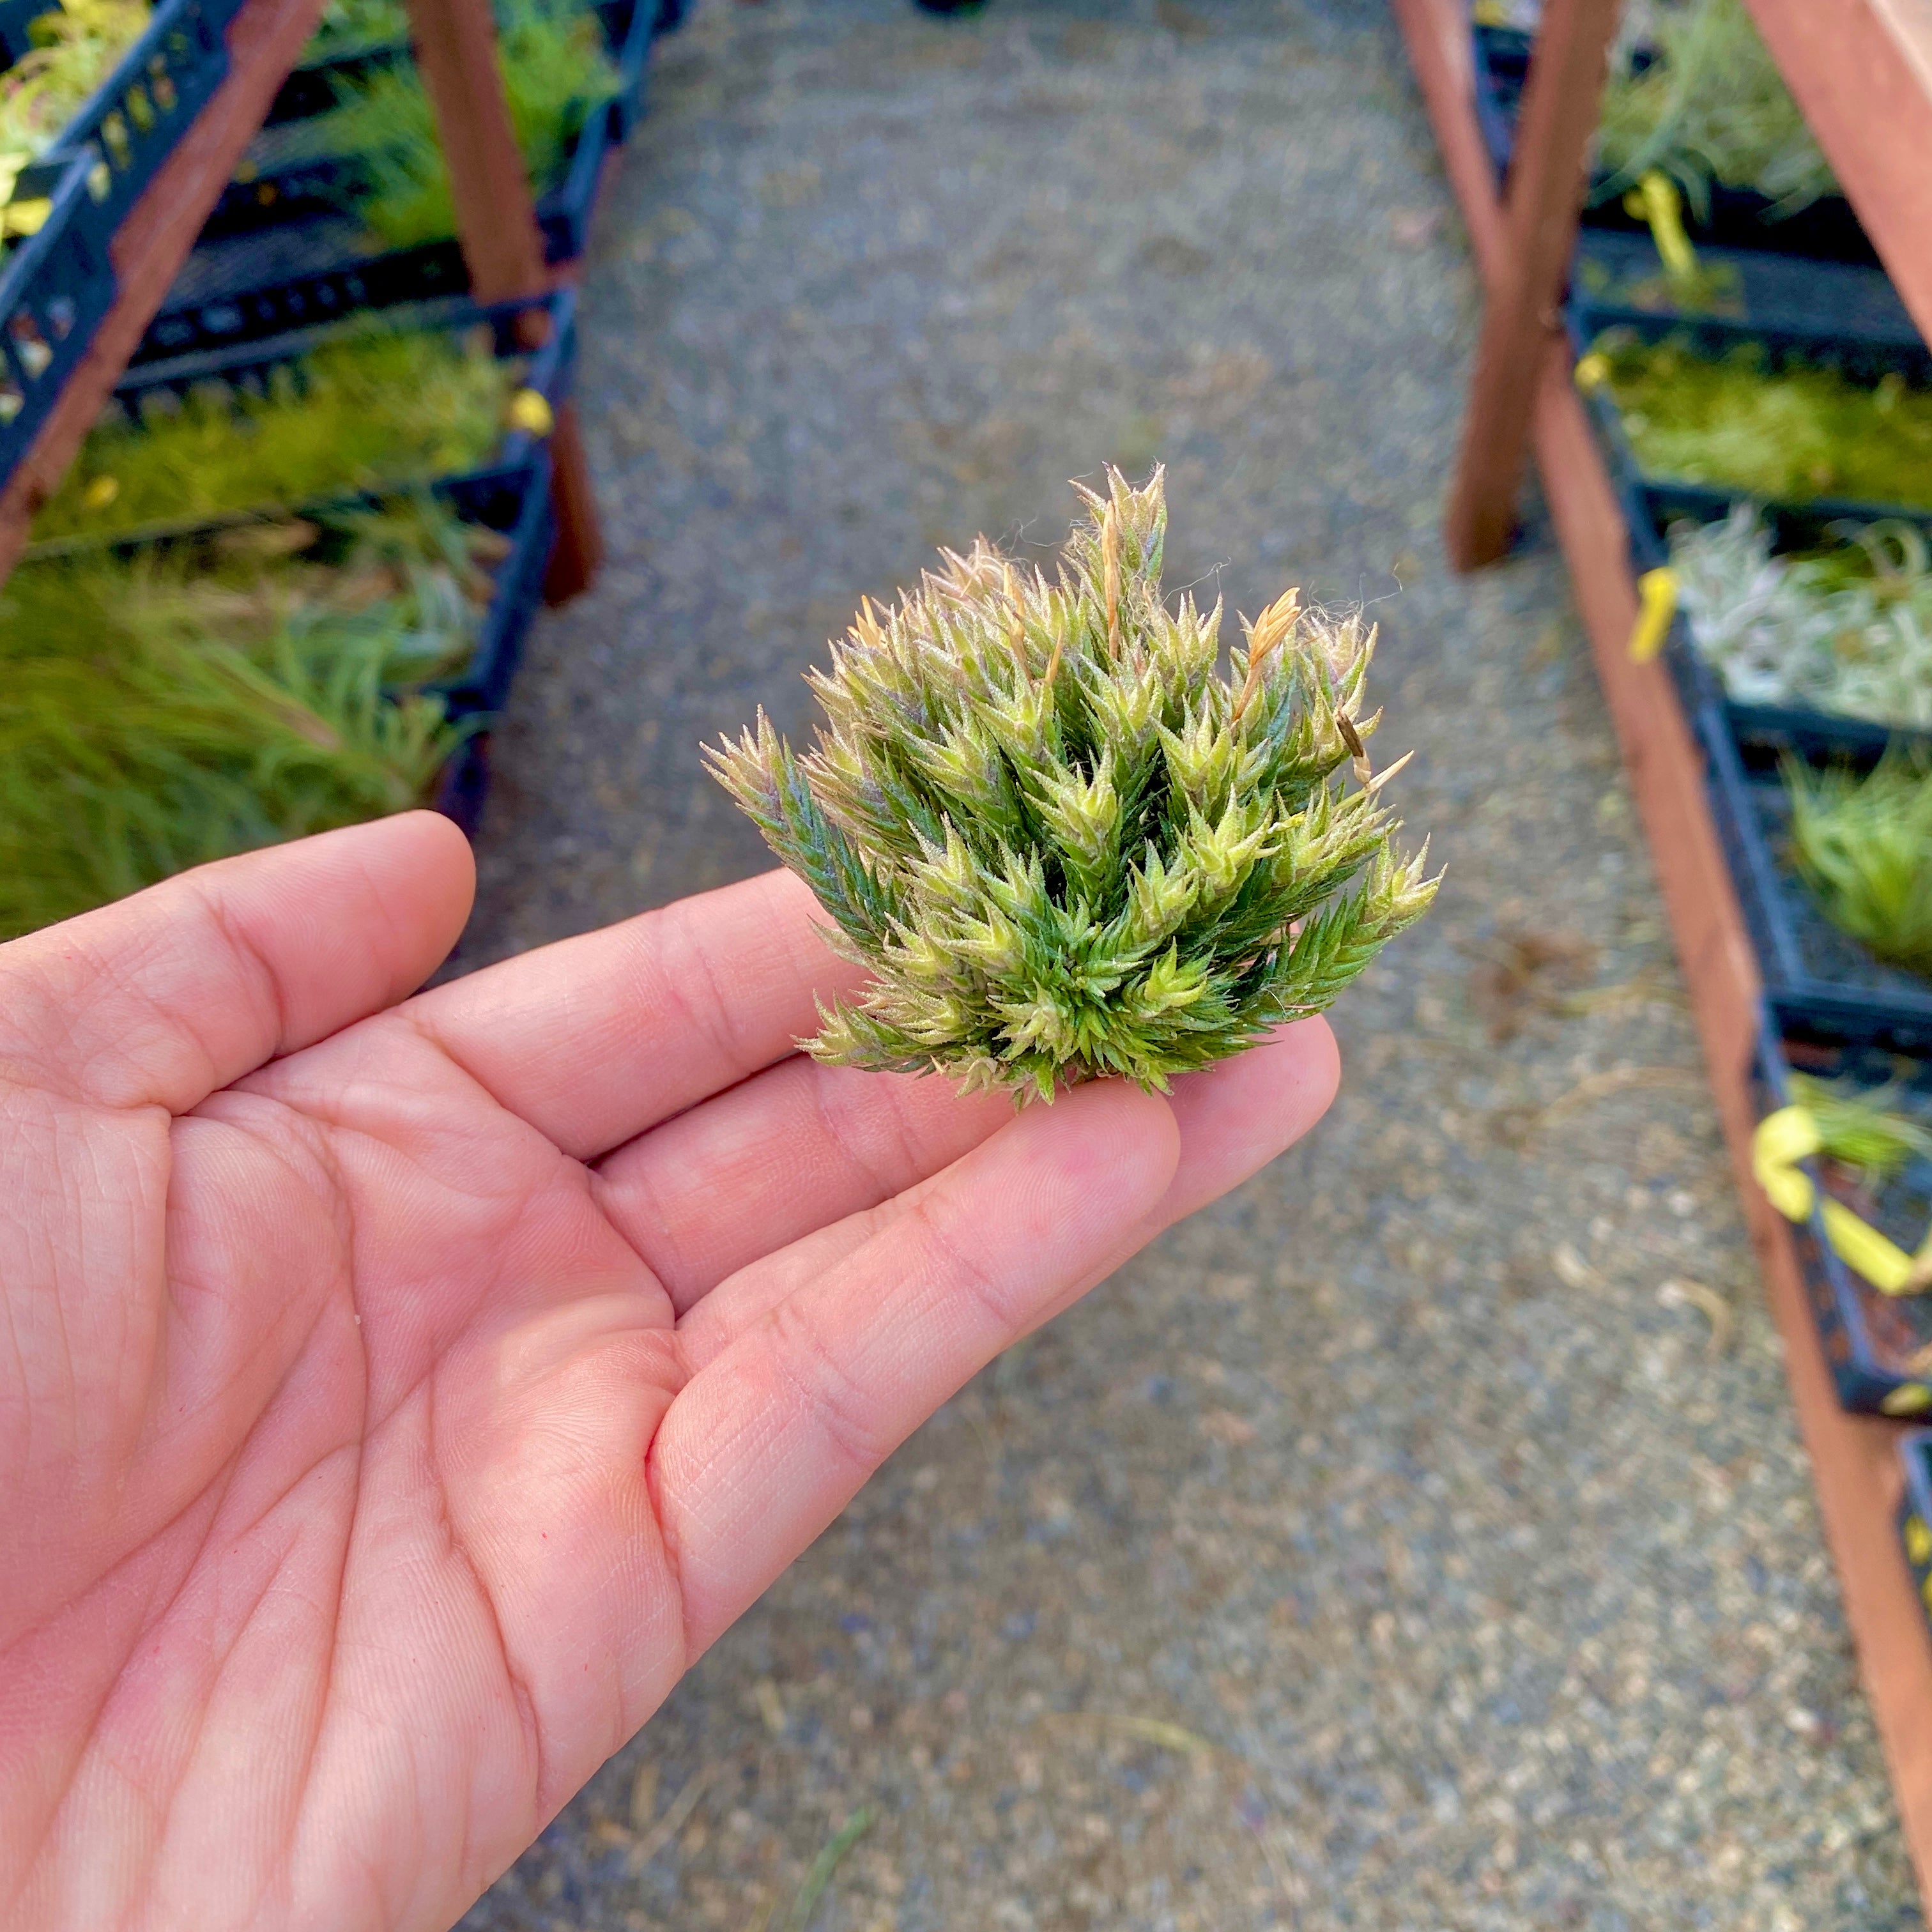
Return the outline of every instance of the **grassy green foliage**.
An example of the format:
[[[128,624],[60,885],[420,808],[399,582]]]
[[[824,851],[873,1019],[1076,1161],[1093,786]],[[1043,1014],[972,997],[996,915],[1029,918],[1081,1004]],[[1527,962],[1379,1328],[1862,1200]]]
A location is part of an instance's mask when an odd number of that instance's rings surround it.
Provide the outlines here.
[[[452,236],[456,224],[448,176],[428,97],[413,64],[400,63],[338,82],[338,106],[315,121],[306,136],[320,152],[362,156],[370,183],[347,204],[385,246],[400,248]],[[539,192],[561,176],[567,153],[592,108],[616,92],[620,83],[595,14],[566,0],[514,0],[499,10],[498,57],[514,128],[533,190]]]
[[[1835,189],[1834,178],[1741,0],[1678,0],[1633,9],[1604,94],[1598,157],[1609,178],[1598,190],[1598,200],[1619,196],[1652,168],[1672,176],[1700,218],[1707,214],[1712,183],[1755,190],[1773,202],[1776,214],[1792,214]],[[1652,56],[1640,70],[1633,56],[1640,46]]]
[[[376,513],[238,530],[193,548],[144,551],[128,562],[106,554],[22,565],[0,590],[0,940],[69,916],[199,862],[417,805],[462,734],[446,722],[442,700],[412,688],[466,658],[491,587],[484,566],[501,554],[501,538],[461,525],[428,496]]]
[[[1890,754],[1864,778],[1836,768],[1820,770],[1787,760],[1784,776],[1792,808],[1790,845],[1798,872],[1824,915],[1880,959],[1932,976],[1932,775],[1908,758]]]
[[[403,0],[326,0],[315,32],[304,52],[304,61],[311,62],[341,55],[360,49],[391,46],[407,40],[410,33],[409,14]]]
[[[476,466],[488,458],[502,435],[507,405],[521,374],[518,364],[493,357],[486,332],[474,340],[370,328],[319,347],[298,362],[278,366],[260,392],[211,382],[179,402],[170,394],[151,394],[137,418],[116,411],[95,426],[67,478],[34,520],[36,539],[185,524],[262,506],[296,507],[313,499],[400,484]]]
[[[1714,359],[1678,337],[1648,344],[1627,330],[1610,330],[1598,338],[1579,368],[1580,380],[1605,383],[1616,400],[1630,447],[1646,476],[1796,502],[1826,496],[1932,508],[1932,392],[1910,387],[1897,373],[1864,386],[1831,367],[1788,363],[1774,370],[1761,349],[1747,344]]]
[[[1864,1185],[1876,1188],[1894,1176],[1914,1156],[1932,1156],[1932,1130],[1897,1108],[1894,1088],[1862,1089],[1848,1080],[1828,1081],[1794,1072],[1788,1077],[1792,1099],[1810,1113],[1819,1130],[1823,1154],[1850,1171]]]
[[[718,775],[786,863],[806,880],[874,983],[856,1004],[832,1010],[809,1049],[823,1060],[882,1070],[943,1070],[964,1084],[1052,1098],[1057,1087],[1110,1074],[1163,1089],[1169,1076],[1235,1053],[1278,1021],[1322,1010],[1433,896],[1421,860],[1398,859],[1389,816],[1362,744],[1376,721],[1359,715],[1375,633],[1359,620],[1301,610],[1292,591],[1247,626],[1229,679],[1219,671],[1220,610],[1164,604],[1160,583],[1166,518],[1161,472],[1137,490],[1112,472],[1063,550],[1055,579],[1014,566],[980,539],[882,616],[868,603],[812,686],[827,718],[812,752],[797,758],[766,721],[710,753]]]
[[[1671,560],[1678,578],[1680,603],[1696,649],[1719,672],[1728,694],[1737,703],[1806,707],[1886,724],[1932,729],[1932,556],[1920,528],[1898,519],[1844,527],[1828,549],[1800,556],[1774,556],[1772,532],[1754,506],[1739,503],[1719,523],[1675,525],[1670,534]]]

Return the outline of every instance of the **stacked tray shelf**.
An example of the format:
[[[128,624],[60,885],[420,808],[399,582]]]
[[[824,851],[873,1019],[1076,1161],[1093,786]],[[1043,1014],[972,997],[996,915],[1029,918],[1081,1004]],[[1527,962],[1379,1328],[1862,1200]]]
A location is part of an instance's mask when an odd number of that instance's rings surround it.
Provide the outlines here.
[[[1600,310],[1620,311],[1618,317],[1727,316],[1759,331],[1790,328],[1881,344],[1914,344],[1919,334],[1847,200],[1834,194],[1785,216],[1760,194],[1714,184],[1703,216],[1686,211],[1687,226],[1706,279],[1700,292],[1689,297],[1664,274],[1646,222],[1601,174],[1594,178],[1582,215],[1570,277],[1574,290]],[[1472,29],[1474,110],[1497,184],[1505,184],[1514,147],[1516,124],[1535,40],[1527,31],[1475,24]]]
[[[118,288],[109,247],[116,229],[226,75],[229,56],[223,32],[235,10],[234,0],[160,0],[147,27],[58,135],[44,158],[24,172],[14,184],[14,202],[46,202],[42,224],[0,259],[0,482],[24,456],[114,302]],[[32,22],[51,9],[37,0],[13,0],[0,20],[0,61],[9,67],[32,46]]]
[[[469,278],[454,237],[390,249],[368,236],[352,210],[361,173],[355,158],[315,154],[301,130],[334,103],[337,79],[408,58],[405,46],[380,46],[334,56],[296,70],[278,96],[269,122],[220,201],[134,358],[139,363],[268,336],[358,309],[384,308],[466,290]],[[556,267],[581,256],[606,161],[642,113],[650,48],[664,17],[651,0],[603,0],[595,9],[620,80],[616,92],[592,107],[569,148],[562,173],[537,199],[547,261]]]
[[[437,786],[434,803],[472,832],[487,784],[488,724],[508,694],[529,625],[542,601],[544,571],[556,532],[548,432],[512,426],[485,463],[471,470],[410,480],[410,487],[426,487],[465,521],[494,530],[505,540],[505,550],[491,570],[492,590],[467,662],[423,688],[443,701],[448,718],[472,728]],[[398,326],[458,334],[487,327],[497,356],[522,361],[521,390],[543,400],[536,419],[552,421],[568,398],[575,353],[575,294],[566,289],[539,302],[481,308],[461,298],[416,307],[387,319]],[[133,412],[158,394],[204,392],[212,386],[260,389],[278,368],[341,336],[352,323],[318,327],[214,354],[198,354],[131,370],[116,392],[117,401]],[[156,545],[199,545],[228,530],[267,518],[317,516],[376,503],[405,486],[400,482],[292,505],[265,506],[215,519],[52,539],[30,548],[29,560],[67,556],[106,548],[125,554]]]
[[[1451,554],[1471,567],[1495,555],[1521,452],[1516,399],[1528,395],[1527,429],[1653,854],[1774,1315],[1856,1644],[1923,1894],[1932,1899],[1932,1648],[1922,1592],[1932,1572],[1932,1435],[1901,1461],[1902,1421],[1932,1399],[1932,1298],[1882,1294],[1836,1253],[1817,1215],[1786,1222],[1757,1181],[1758,1128],[1798,1072],[1882,1088],[1922,1104],[1929,1042],[1915,1005],[1932,987],[1849,986],[1838,1012],[1816,1002],[1816,974],[1780,979],[1779,951],[1753,904],[1792,907],[1764,783],[1781,758],[1871,766],[1893,733],[1867,722],[1790,706],[1733,703],[1677,619],[1662,663],[1643,662],[1634,643],[1654,644],[1660,580],[1637,580],[1664,561],[1669,525],[1725,514],[1730,499],[1636,478],[1602,406],[1570,381],[1576,347],[1538,329],[1566,255],[1570,297],[1595,311],[1578,331],[1730,324],[1738,340],[1831,337],[1837,357],[1921,355],[1932,315],[1932,182],[1920,159],[1932,146],[1932,32],[1886,0],[1851,0],[1822,10],[1798,0],[1743,0],[1850,201],[1820,206],[1794,224],[1766,224],[1762,208],[1723,194],[1691,240],[1729,299],[1682,299],[1634,214],[1606,195],[1582,212],[1574,248],[1546,254],[1552,227],[1575,207],[1570,168],[1588,130],[1614,12],[1593,0],[1546,0],[1540,32],[1554,49],[1533,151],[1515,152],[1517,107],[1530,67],[1528,38],[1486,28],[1472,34],[1466,0],[1394,0],[1395,8],[1491,298],[1470,424],[1448,526]],[[1907,1172],[1877,1197],[1813,1162],[1811,1180],[1911,1252],[1925,1232],[1932,1171]],[[1777,550],[1808,548],[1835,512],[1888,506],[1761,505]],[[1919,1525],[1900,1550],[1908,1476]],[[1874,1013],[1872,992],[1895,996],[1907,1010]],[[1492,380],[1503,366],[1520,374],[1513,395]]]

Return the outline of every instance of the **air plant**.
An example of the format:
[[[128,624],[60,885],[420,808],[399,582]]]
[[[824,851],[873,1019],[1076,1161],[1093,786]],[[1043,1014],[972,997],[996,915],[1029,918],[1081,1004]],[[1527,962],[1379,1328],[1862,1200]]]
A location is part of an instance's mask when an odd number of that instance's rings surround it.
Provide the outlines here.
[[[1688,4],[1653,4],[1634,10],[1618,40],[1603,98],[1598,150],[1600,173],[1592,200],[1614,200],[1656,170],[1674,179],[1699,220],[1708,219],[1712,184],[1754,190],[1771,202],[1770,219],[1787,218],[1837,190],[1835,179],[1742,0],[1690,0]]]
[[[248,526],[188,548],[25,563],[0,590],[0,940],[70,916],[196,862],[416,805],[464,734],[424,682],[470,656],[502,542],[424,498],[328,521]]]
[[[1896,1088],[1862,1088],[1850,1080],[1826,1080],[1794,1072],[1788,1076],[1792,1098],[1810,1114],[1820,1136],[1820,1153],[1849,1172],[1858,1185],[1874,1190],[1898,1173],[1913,1158],[1932,1157],[1932,1130],[1898,1109]]]
[[[1791,808],[1790,849],[1799,874],[1826,917],[1883,960],[1919,974],[1932,975],[1932,778],[1919,761],[1889,752],[1870,773],[1862,778],[1840,769],[1814,770],[1794,759],[1786,760],[1784,776]]]
[[[302,145],[317,152],[357,156],[363,178],[345,194],[344,205],[387,247],[400,248],[454,234],[455,216],[442,146],[427,94],[413,63],[400,63],[337,81],[338,106],[305,128]],[[513,0],[500,10],[497,52],[512,122],[533,192],[542,192],[562,174],[567,157],[590,112],[621,85],[595,14],[566,0]]]
[[[838,943],[875,976],[857,1001],[828,1010],[808,1051],[831,1064],[946,1073],[968,1089],[999,1087],[1052,1100],[1058,1088],[1108,1075],[1164,1090],[1170,1076],[1240,1051],[1278,1022],[1321,1010],[1430,904],[1436,882],[1396,854],[1383,790],[1402,761],[1373,773],[1366,746],[1377,718],[1360,715],[1376,632],[1360,620],[1302,608],[1292,590],[1246,626],[1228,678],[1219,672],[1220,610],[1164,604],[1160,584],[1166,518],[1161,471],[1138,490],[1109,470],[1106,494],[1090,492],[1052,579],[1012,563],[980,538],[882,614],[866,602],[829,668],[808,679],[827,719],[812,752],[797,757],[766,720],[709,753],[718,776],[836,923]]]
[[[171,390],[152,389],[132,412],[117,406],[93,429],[67,478],[36,517],[33,534],[40,540],[190,524],[262,506],[296,507],[311,499],[403,484],[435,474],[471,469],[487,459],[502,436],[521,364],[492,355],[486,331],[463,338],[370,326],[272,369],[260,389],[212,381],[178,398]]]
[[[1577,366],[1576,380],[1584,388],[1606,388],[1615,400],[1630,449],[1646,476],[1798,502],[1824,495],[1932,508],[1932,391],[1911,386],[1894,370],[1869,386],[1852,380],[1834,368],[1788,361],[1774,368],[1762,350],[1748,344],[1713,359],[1678,337],[1648,344],[1627,329],[1612,329],[1600,336]]]
[[[1897,519],[1835,527],[1833,546],[1820,554],[1774,556],[1772,533],[1755,506],[1738,502],[1724,520],[1706,524],[1677,523],[1669,534],[1681,605],[1696,650],[1719,673],[1730,698],[1741,704],[1799,706],[1887,724],[1932,729],[1932,555],[1918,526]]]

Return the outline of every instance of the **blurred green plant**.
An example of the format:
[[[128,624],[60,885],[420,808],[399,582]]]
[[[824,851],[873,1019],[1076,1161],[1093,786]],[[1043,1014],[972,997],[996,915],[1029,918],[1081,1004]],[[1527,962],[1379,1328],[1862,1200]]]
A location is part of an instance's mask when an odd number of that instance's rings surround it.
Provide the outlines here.
[[[396,485],[480,465],[500,442],[521,364],[493,356],[487,330],[460,339],[444,333],[404,332],[374,324],[271,370],[259,388],[211,380],[178,398],[171,391],[151,390],[134,414],[118,408],[95,425],[68,476],[34,520],[36,540],[182,525],[261,507],[296,508],[310,499]]]
[[[386,247],[400,248],[449,236],[455,232],[455,216],[446,168],[430,103],[413,63],[398,63],[337,81],[338,106],[307,126],[302,144],[320,153],[358,156],[365,178],[343,202]],[[621,86],[596,16],[572,0],[511,0],[498,9],[498,58],[512,124],[533,193],[540,194],[561,176],[568,156],[590,113]]]
[[[1835,178],[1741,0],[1689,0],[1689,4],[1653,4],[1629,10],[1603,95],[1598,153],[1600,176],[1592,196],[1597,202],[1620,197],[1654,170],[1675,180],[1700,220],[1708,218],[1712,184],[1754,190],[1772,203],[1772,218],[1790,216],[1836,190]]]
[[[304,51],[304,62],[313,62],[367,48],[393,46],[408,40],[410,29],[408,10],[403,0],[326,0],[314,34]]]
[[[9,241],[38,231],[50,206],[43,196],[14,200],[14,188],[21,170],[44,154],[150,23],[148,0],[68,0],[35,18],[28,27],[32,50],[0,76],[0,238]]]
[[[1821,1151],[1868,1187],[1876,1188],[1894,1175],[1913,1157],[1932,1157],[1932,1130],[1898,1109],[1897,1088],[1861,1088],[1848,1079],[1826,1080],[1795,1072],[1788,1076],[1792,1099],[1810,1114],[1820,1133]]]
[[[1302,609],[1292,590],[1247,626],[1229,679],[1219,672],[1220,610],[1162,602],[1160,578],[1166,518],[1162,472],[1137,490],[1112,470],[1063,550],[1056,579],[1017,568],[980,539],[882,616],[868,602],[812,686],[828,721],[812,752],[797,758],[767,721],[709,753],[717,774],[783,860],[810,884],[851,954],[876,976],[865,995],[828,1012],[808,1050],[823,1060],[880,1070],[941,1070],[964,1083],[1052,1100],[1058,1087],[1112,1074],[1163,1090],[1170,1076],[1238,1052],[1276,1022],[1324,1009],[1433,896],[1422,856],[1400,860],[1381,793],[1401,763],[1373,774],[1364,745],[1377,720],[1360,714],[1375,634],[1360,619]],[[1358,788],[1346,791],[1336,774],[1352,764]]]
[[[1646,476],[1798,502],[1825,495],[1913,507],[1932,507],[1932,392],[1912,387],[1896,371],[1870,385],[1856,382],[1833,367],[1787,361],[1776,368],[1761,347],[1745,344],[1720,357],[1706,356],[1681,336],[1648,344],[1630,330],[1613,329],[1600,334],[1576,367],[1577,382],[1586,389],[1604,386],[1615,400],[1629,446]]]
[[[1922,974],[1932,974],[1932,777],[1920,762],[1894,751],[1863,778],[1839,768],[1815,769],[1788,758],[1783,772],[1791,807],[1790,850],[1800,876],[1826,918],[1883,960]]]
[[[463,525],[428,496],[322,522],[249,526],[194,546],[23,563],[0,589],[0,939],[32,931],[212,858],[416,806],[466,731],[446,721],[444,700],[421,687],[470,656],[504,540],[491,532]]]

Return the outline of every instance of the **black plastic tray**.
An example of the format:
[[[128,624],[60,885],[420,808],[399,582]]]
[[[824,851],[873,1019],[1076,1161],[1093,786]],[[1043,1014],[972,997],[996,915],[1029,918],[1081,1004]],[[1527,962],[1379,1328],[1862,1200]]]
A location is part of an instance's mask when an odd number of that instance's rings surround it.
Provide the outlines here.
[[[50,158],[90,151],[106,164],[108,182],[102,203],[110,220],[116,224],[127,213],[226,75],[230,61],[224,32],[241,0],[159,0],[147,28],[69,123],[51,149]]]
[[[1698,222],[1688,207],[1684,210],[1687,232],[1696,244],[1781,254],[1878,268],[1880,260],[1847,200],[1829,195],[1782,220],[1768,220],[1774,203],[1753,191],[1713,184],[1708,219]],[[1478,120],[1500,185],[1507,178],[1520,99],[1533,52],[1534,36],[1518,30],[1476,26],[1472,29],[1474,104]],[[1624,211],[1620,195],[1605,195],[1607,176],[1598,176],[1592,182],[1592,199],[1582,212],[1585,226],[1648,235],[1647,224]]]
[[[1898,1444],[1904,1476],[1904,1490],[1898,1518],[1901,1551],[1929,1621],[1932,1619],[1932,1429],[1907,1431]]]
[[[406,39],[347,46],[301,63],[287,75],[264,121],[270,128],[322,114],[334,104],[334,82],[408,58],[410,49]],[[681,23],[684,8],[674,0],[662,0],[653,12],[647,0],[600,0],[596,9],[604,21],[608,44],[615,54],[623,84],[620,95],[620,140],[626,136],[641,111],[650,44],[655,37]],[[12,0],[0,0],[0,22],[4,22],[4,8]],[[44,0],[24,0],[24,4],[41,4]]]
[[[366,178],[361,157],[314,152],[314,134],[303,136],[302,123],[318,118],[334,105],[333,82],[339,78],[409,58],[406,45],[341,56],[315,69],[296,70],[314,84],[296,98],[320,95],[304,112],[292,112],[287,82],[269,123],[252,144],[202,230],[202,241],[253,232],[290,220],[348,213]],[[608,124],[598,125],[602,103],[587,113],[580,140],[620,140],[640,95],[651,39],[650,15],[638,0],[604,0],[594,10],[620,79]],[[559,181],[549,198],[556,202],[567,185]]]
[[[1848,1410],[1874,1414],[1918,1413],[1918,1402],[1932,1408],[1932,1295],[1885,1297],[1846,1265],[1828,1245],[1821,1213],[1816,1205],[1810,1216],[1791,1227],[1807,1297],[1839,1400]],[[1836,1030],[1782,1022],[1772,1015],[1762,1024],[1755,1082],[1760,1118],[1790,1102],[1787,1075],[1793,1068],[1828,1078],[1847,1076],[1874,1088],[1899,1081],[1932,1100],[1932,1062],[1888,1052],[1882,1046]],[[1925,1231],[1899,1219],[1885,1230],[1910,1252]],[[1822,1201],[1824,1179],[1814,1159],[1802,1163]],[[1932,1172],[1918,1175],[1912,1196],[1932,1187]],[[1916,1179],[1910,1166],[1900,1180],[1910,1184]]]
[[[1904,1052],[1932,1054],[1932,984],[1881,962],[1822,917],[1783,854],[1788,806],[1772,748],[1740,746],[1720,710],[1706,706],[1691,721],[1705,758],[1712,814],[1760,964],[1766,999],[1782,1022],[1810,1026]]]
[[[1868,521],[1899,518],[1922,524],[1932,520],[1932,509],[1823,496],[1792,503],[1755,497],[1748,494],[1646,476],[1624,434],[1618,407],[1606,388],[1584,392],[1583,400],[1627,519],[1633,566],[1640,572],[1667,561],[1667,524],[1682,516],[1706,522],[1721,517],[1738,500],[1756,502],[1774,524],[1781,547],[1803,539],[1797,533],[1841,520]],[[1744,343],[1762,345],[1774,367],[1786,358],[1832,362],[1852,379],[1873,380],[1895,372],[1916,386],[1932,384],[1932,353],[1924,345],[1828,341],[1806,330],[1766,330],[1708,317],[1689,318],[1605,310],[1574,296],[1564,308],[1564,322],[1574,352],[1580,360],[1600,334],[1612,327],[1627,328],[1648,341],[1682,337],[1716,357]]]
[[[371,251],[362,226],[349,216],[316,215],[196,247],[129,365],[142,368],[184,354],[238,346],[364,310],[418,303],[467,291],[470,280],[458,243],[452,238],[399,250]],[[564,183],[537,204],[548,260],[554,264],[573,260],[582,250],[609,141],[614,104],[606,102],[592,117],[580,140]]]
[[[442,686],[462,712],[494,709],[507,692],[526,620],[538,594],[554,530],[549,509],[548,439],[514,429],[507,433],[489,462],[475,470],[425,481],[464,516],[513,535],[513,551],[498,572],[515,578],[520,617],[500,634],[496,607],[470,665]],[[566,288],[535,302],[481,307],[464,298],[419,306],[396,320],[425,329],[460,330],[487,322],[495,332],[498,354],[528,356],[525,386],[541,393],[555,410],[568,396],[576,346],[576,292]],[[115,394],[124,405],[137,407],[142,395],[165,387],[181,393],[213,380],[252,386],[276,364],[292,360],[342,332],[339,325],[304,330],[222,352],[196,354],[129,371]],[[279,515],[349,506],[392,491],[353,492],[322,502],[275,506],[171,526],[63,537],[29,545],[28,557],[47,557],[107,548],[126,554],[154,542],[190,540],[217,529]],[[535,312],[548,316],[547,340],[532,349],[520,339]]]
[[[47,196],[52,206],[39,232],[22,240],[0,268],[0,484],[26,454],[46,417],[116,299],[117,285],[108,250],[115,222],[105,200],[106,181],[96,158],[83,150],[22,170],[15,185],[16,199]]]
[[[1668,280],[1649,233],[1587,226],[1580,231],[1570,269],[1571,287],[1603,317],[1600,326],[1663,316],[1675,326],[1702,316],[1718,319],[1756,339],[1778,335],[1809,335],[1883,348],[1910,349],[1922,345],[1923,337],[1886,272],[1880,268],[1807,259],[1756,249],[1710,245],[1699,249],[1699,262],[1722,295],[1704,308],[1686,309]]]
[[[363,310],[422,302],[466,291],[470,281],[459,244],[453,237],[395,250],[374,247],[361,223],[341,209],[352,188],[352,164],[326,159],[307,162],[286,176],[233,187],[208,226],[130,360],[130,367],[251,342]],[[583,254],[604,166],[623,126],[626,99],[638,100],[650,43],[649,16],[631,0],[599,8],[608,33],[620,28],[620,70],[635,73],[637,86],[598,105],[580,130],[561,179],[538,200],[536,209],[549,264],[571,262]],[[252,198],[265,188],[274,190],[266,206]]]

